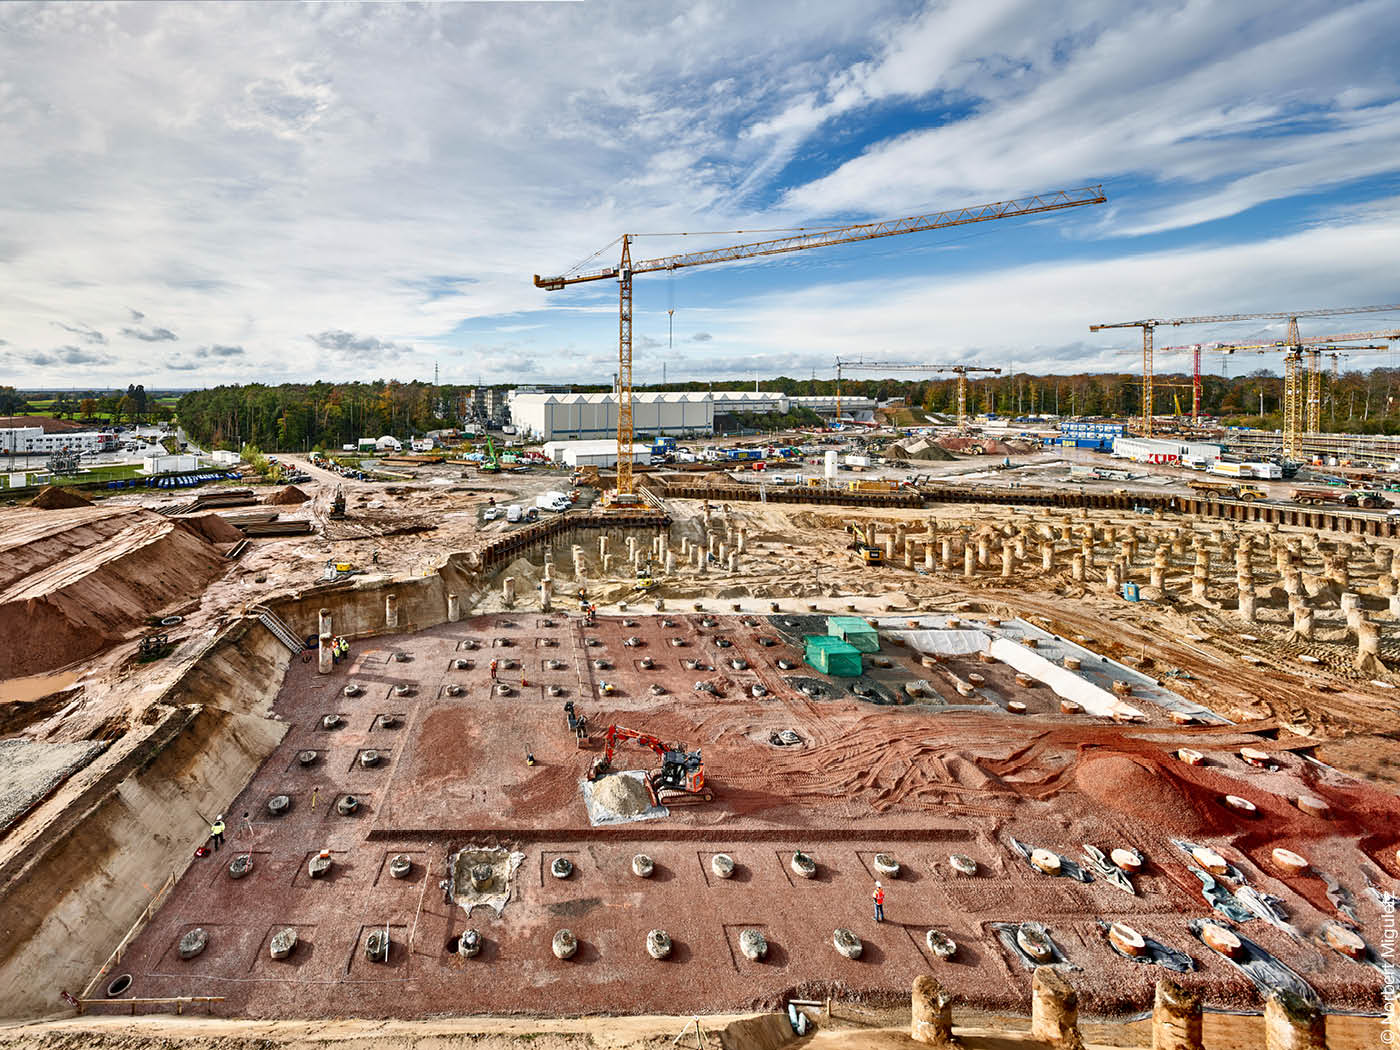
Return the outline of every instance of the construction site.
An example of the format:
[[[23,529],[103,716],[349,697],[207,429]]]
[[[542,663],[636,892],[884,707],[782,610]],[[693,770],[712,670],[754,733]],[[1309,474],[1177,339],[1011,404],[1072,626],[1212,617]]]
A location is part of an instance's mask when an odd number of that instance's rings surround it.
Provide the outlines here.
[[[31,1047],[437,1045],[820,1047],[948,1046],[1371,1047],[1400,1035],[1395,909],[1400,878],[1400,767],[1393,734],[1400,703],[1400,528],[1378,497],[1345,499],[1193,481],[1181,453],[1086,478],[1076,454],[1034,439],[979,433],[968,415],[968,383],[996,365],[907,365],[957,377],[957,419],[917,437],[875,420],[859,436],[889,439],[884,462],[858,455],[839,403],[831,431],[792,435],[798,476],[771,484],[736,465],[633,467],[632,276],[1103,203],[1094,186],[988,206],[639,261],[623,235],[619,265],[534,280],[540,290],[610,279],[620,288],[615,454],[604,468],[560,469],[506,472],[498,461],[396,456],[393,482],[313,456],[282,455],[295,487],[211,475],[193,496],[110,486],[95,501],[59,488],[0,510],[0,694],[7,772],[0,810],[1,1044]],[[1153,439],[1153,328],[1254,318],[1287,319],[1285,461],[1301,462],[1321,438],[1296,318],[1397,309],[1389,306],[1141,321],[1145,406],[1132,440]],[[844,447],[862,479],[843,484],[834,458]],[[899,364],[846,360],[836,371],[892,370]]]

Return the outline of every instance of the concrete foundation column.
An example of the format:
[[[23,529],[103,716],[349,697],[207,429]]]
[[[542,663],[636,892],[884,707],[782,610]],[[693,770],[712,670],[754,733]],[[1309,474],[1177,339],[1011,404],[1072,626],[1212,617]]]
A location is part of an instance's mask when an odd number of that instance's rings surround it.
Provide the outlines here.
[[[320,634],[318,640],[318,674],[328,674],[332,671],[334,664],[332,648],[332,636],[328,630]]]
[[[716,535],[712,534],[707,537],[707,542],[706,549],[708,554],[713,555],[716,553],[718,544],[718,539]]]
[[[673,551],[667,551],[665,555],[665,572],[670,575],[675,573],[676,565],[676,557]]]
[[[1202,1050],[1202,1011],[1199,997],[1169,979],[1163,978],[1157,981],[1152,1020],[1152,1050]]]
[[[915,552],[913,543],[906,539],[903,547],[905,568],[910,570],[914,569]]]
[[[1304,603],[1300,601],[1293,609],[1293,624],[1292,633],[1299,640],[1312,640],[1314,631],[1314,620],[1313,611]]]
[[[717,556],[718,560],[722,564],[726,563],[728,558],[728,545],[724,542],[720,542],[718,545]]]
[[[896,523],[894,542],[897,550],[902,550],[906,542],[906,532],[907,526],[903,523]]]
[[[1013,548],[1015,556],[1019,561],[1025,559],[1027,547],[1025,536],[1018,535],[1013,541]]]
[[[1071,575],[1073,580],[1077,582],[1083,582],[1085,578],[1085,560],[1082,553],[1076,553],[1072,555],[1071,564]]]
[[[1082,1050],[1084,1044],[1078,1028],[1078,1015],[1077,993],[1062,974],[1051,967],[1040,966],[1034,971],[1032,987],[1031,1036],[1058,1050]]]
[[[885,537],[885,548],[884,552],[887,563],[893,563],[896,555],[896,539],[893,535]]]
[[[989,542],[986,537],[982,537],[977,540],[976,549],[976,559],[978,567],[986,567],[989,556]]]
[[[727,565],[729,573],[733,573],[737,572],[738,566],[738,555],[734,552],[730,552],[727,559]]]
[[[1282,579],[1282,584],[1286,595],[1295,596],[1302,594],[1302,578],[1301,573],[1298,569],[1290,567],[1289,571],[1285,573]]]
[[[737,549],[740,554],[745,553],[747,549],[747,533],[745,528],[738,529],[737,545]]]
[[[447,618],[449,622],[459,622],[461,618],[459,595],[450,592],[447,596]]]
[[[971,578],[975,575],[976,557],[976,553],[973,547],[969,545],[964,545],[964,570],[963,574],[965,578]]]
[[[1358,649],[1355,665],[1360,670],[1371,673],[1383,672],[1385,668],[1379,656],[1380,646],[1380,634],[1376,625],[1361,617],[1357,623],[1356,629]]]
[[[600,560],[605,557],[608,551],[608,538],[605,536],[601,536],[598,541],[598,555]]]
[[[950,566],[952,559],[952,538],[948,536],[943,536],[941,540],[940,556],[941,564],[946,568]]]
[[[1121,586],[1121,580],[1119,564],[1116,560],[1109,563],[1105,571],[1105,586],[1108,591],[1113,592],[1117,592]]]
[[[332,619],[330,611],[325,608],[318,609],[318,636],[323,636],[332,634]]]
[[[1191,593],[1193,600],[1200,601],[1206,600],[1207,596],[1208,577],[1206,573],[1198,568],[1193,574],[1191,589]]]
[[[951,998],[936,980],[928,975],[921,975],[914,980],[911,999],[911,1039],[916,1043],[945,1048],[955,1046],[952,1030]]]
[[[601,573],[606,577],[610,570],[613,555],[609,554],[603,554],[601,557]]]
[[[706,551],[696,547],[696,562],[697,572],[701,575],[707,574],[708,570],[708,559]]]
[[[1001,552],[1001,575],[1003,579],[1009,579],[1012,575],[1014,563],[1014,549],[1008,544],[1003,544]]]
[[[513,604],[516,596],[516,582],[514,577],[504,577],[502,589],[503,601],[508,605]]]
[[[551,611],[552,607],[552,598],[553,584],[551,580],[542,579],[539,586],[540,591],[541,611],[546,613]]]
[[[1274,993],[1266,1000],[1264,1014],[1266,1050],[1326,1050],[1325,1016],[1319,1008],[1295,996],[1285,993]]]
[[[1052,542],[1046,541],[1041,545],[1042,570],[1048,572],[1052,571],[1054,567],[1054,548]]]
[[[935,567],[934,549],[932,543],[930,542],[924,544],[924,567],[927,572],[933,572]]]
[[[1238,615],[1248,623],[1255,623],[1256,615],[1256,596],[1254,591],[1252,587],[1240,589],[1238,596]]]
[[[1153,565],[1150,570],[1150,586],[1160,590],[1165,588],[1165,569],[1157,565]]]
[[[385,620],[386,628],[395,629],[399,626],[399,622],[397,600],[396,594],[390,594],[385,596]]]

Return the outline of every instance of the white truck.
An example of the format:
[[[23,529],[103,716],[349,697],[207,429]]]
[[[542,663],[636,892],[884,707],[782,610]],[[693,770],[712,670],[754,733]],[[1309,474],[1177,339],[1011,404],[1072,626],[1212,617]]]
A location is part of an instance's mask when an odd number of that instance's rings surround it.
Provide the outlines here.
[[[562,512],[568,510],[572,504],[567,494],[559,491],[548,491],[537,495],[535,502],[536,509],[558,512]]]

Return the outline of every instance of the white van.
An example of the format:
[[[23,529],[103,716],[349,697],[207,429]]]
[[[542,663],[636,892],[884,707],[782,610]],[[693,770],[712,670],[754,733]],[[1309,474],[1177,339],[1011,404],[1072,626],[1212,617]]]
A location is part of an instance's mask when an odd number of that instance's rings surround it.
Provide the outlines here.
[[[520,505],[511,505],[507,508],[506,515],[506,521],[514,523],[522,521],[523,510]]]
[[[557,491],[548,491],[537,496],[535,503],[536,509],[561,512],[570,509],[571,503],[567,494]]]

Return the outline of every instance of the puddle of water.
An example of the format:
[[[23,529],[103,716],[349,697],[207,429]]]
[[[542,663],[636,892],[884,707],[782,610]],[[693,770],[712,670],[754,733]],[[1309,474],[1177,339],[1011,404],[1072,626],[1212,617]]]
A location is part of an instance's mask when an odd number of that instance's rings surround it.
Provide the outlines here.
[[[71,685],[79,676],[75,670],[46,675],[39,675],[13,679],[0,683],[0,702],[25,702],[38,699]]]

